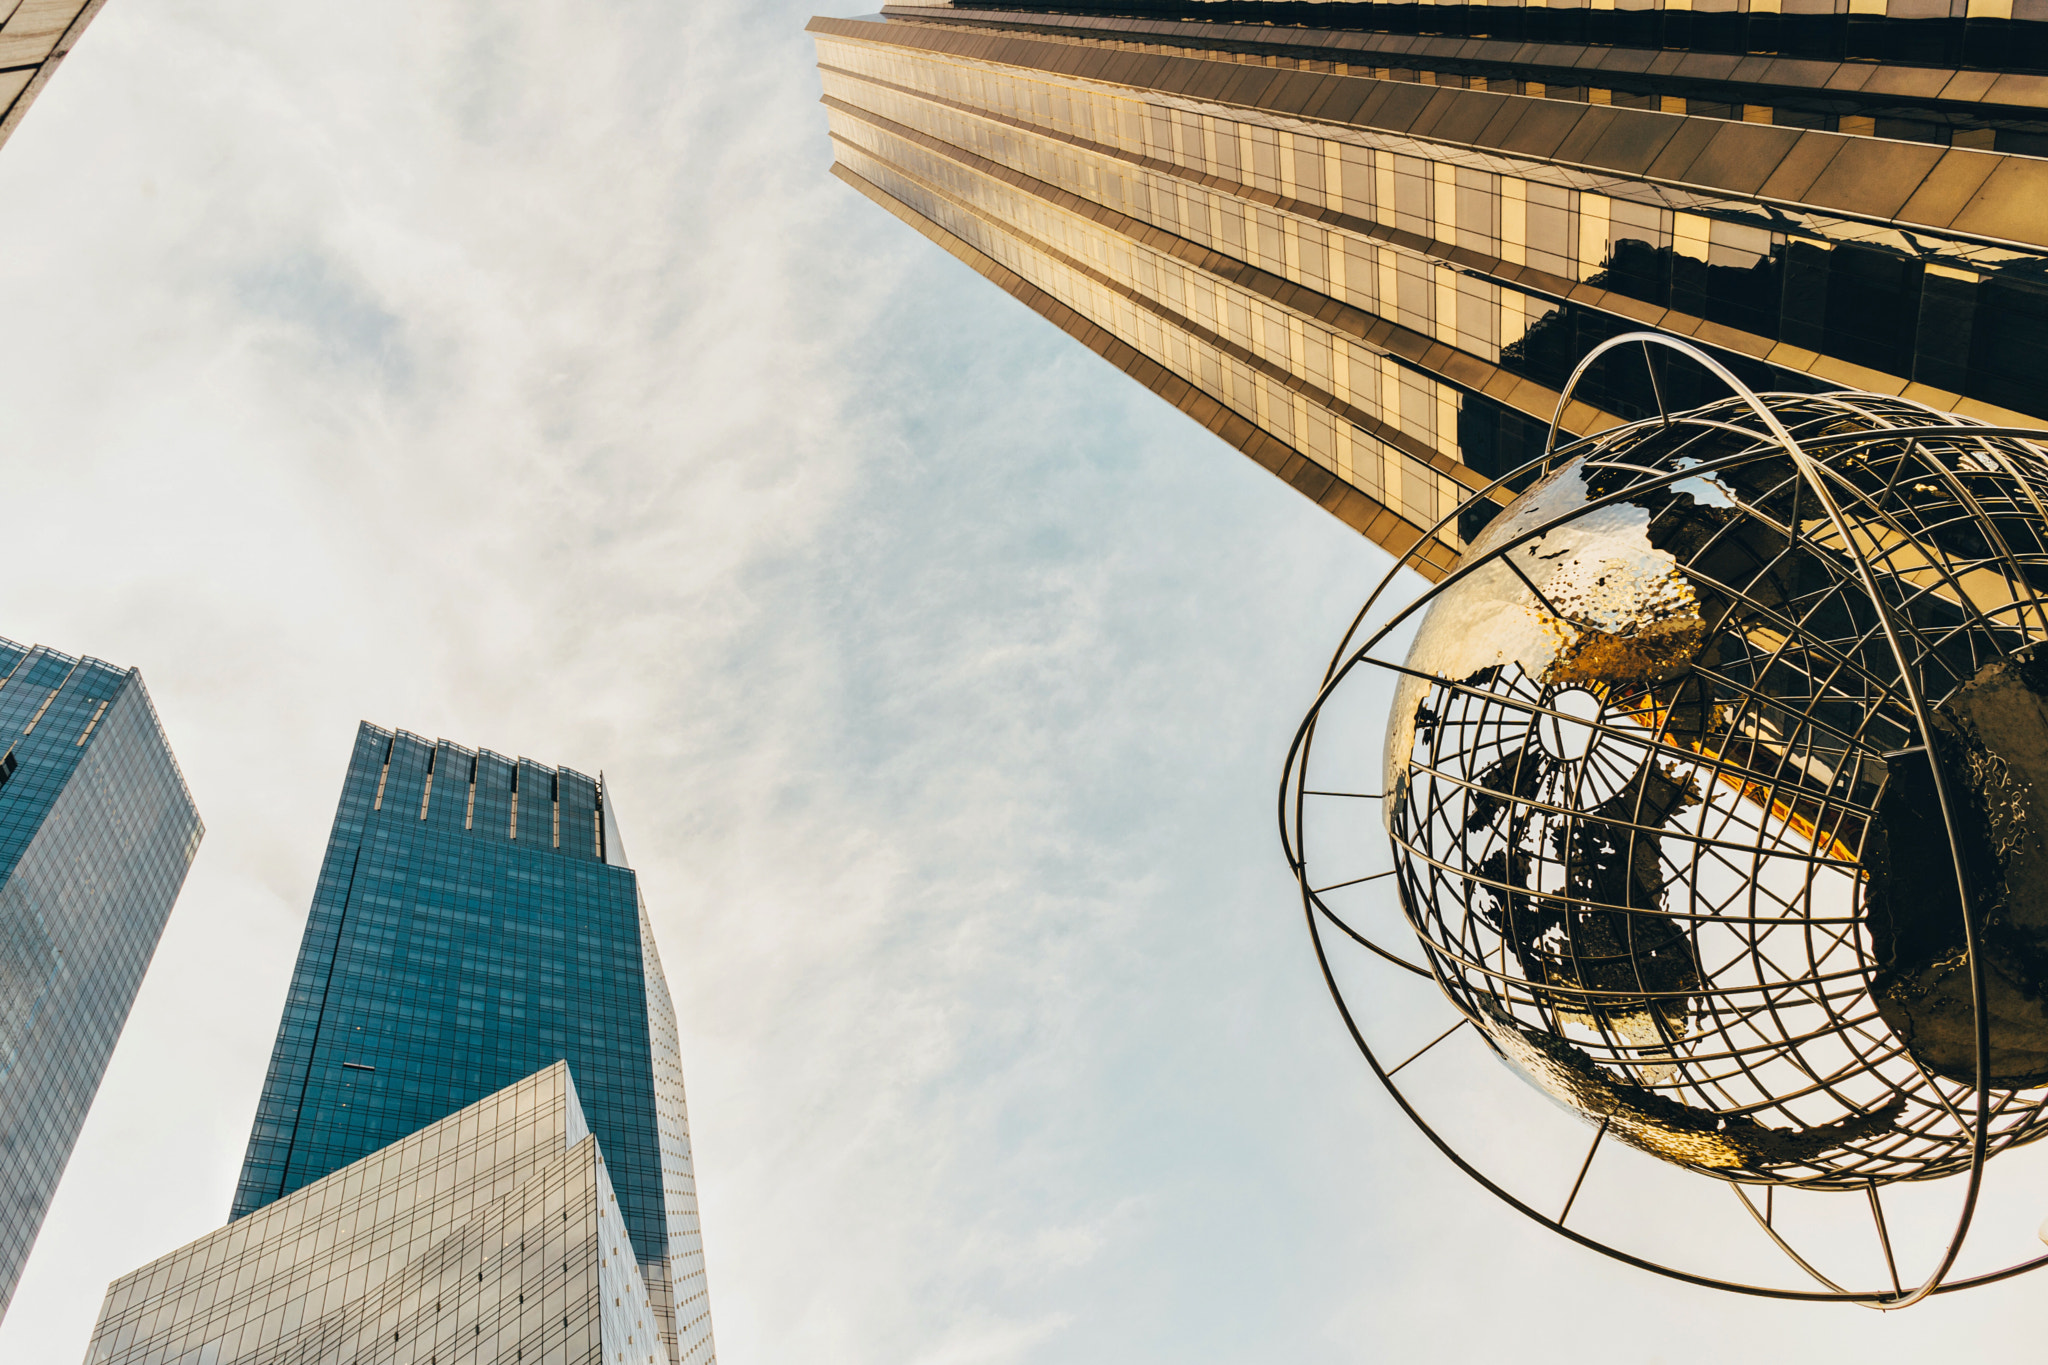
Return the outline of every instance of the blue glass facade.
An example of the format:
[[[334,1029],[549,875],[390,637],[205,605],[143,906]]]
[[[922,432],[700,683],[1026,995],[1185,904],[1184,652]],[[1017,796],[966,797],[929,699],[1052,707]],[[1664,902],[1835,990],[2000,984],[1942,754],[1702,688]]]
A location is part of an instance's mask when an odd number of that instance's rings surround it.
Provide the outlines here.
[[[0,640],[0,1315],[4,1313],[204,830],[137,671]]]
[[[567,1062],[608,1165],[635,1252],[656,1298],[673,1359],[694,1364],[712,1359],[672,1011],[631,868],[626,866],[598,783],[579,773],[364,725],[360,726],[231,1213],[240,1217],[563,1059]]]

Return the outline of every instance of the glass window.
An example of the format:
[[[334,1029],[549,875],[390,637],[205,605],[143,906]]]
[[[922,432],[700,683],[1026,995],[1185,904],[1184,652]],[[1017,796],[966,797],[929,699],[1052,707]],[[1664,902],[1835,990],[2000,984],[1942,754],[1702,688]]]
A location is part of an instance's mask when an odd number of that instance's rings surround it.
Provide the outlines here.
[[[1427,238],[1436,236],[1433,210],[1433,166],[1422,159],[1394,155],[1395,225],[1401,229]]]
[[[1499,255],[1499,210],[1498,177],[1490,173],[1461,167],[1456,169],[1456,245],[1493,255]]]
[[[1527,187],[1527,265],[1567,278],[1574,274],[1574,245],[1577,234],[1570,191],[1530,181]]]

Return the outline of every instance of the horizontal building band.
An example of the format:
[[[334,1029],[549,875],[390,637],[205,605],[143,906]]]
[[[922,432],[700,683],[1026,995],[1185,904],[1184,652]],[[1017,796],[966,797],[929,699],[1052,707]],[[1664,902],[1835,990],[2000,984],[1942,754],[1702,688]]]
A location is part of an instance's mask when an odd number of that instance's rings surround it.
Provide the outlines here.
[[[1145,103],[1164,109],[1212,107],[1263,127],[1326,125],[1413,139],[1423,155],[1500,158],[1553,167],[1559,184],[1637,181],[1668,203],[1711,210],[1780,205],[1817,230],[1857,235],[1857,224],[1912,228],[1951,240],[1959,258],[1977,246],[2033,252],[2048,246],[2048,219],[2033,210],[2048,182],[2048,162],[1963,148],[1950,149],[1613,107],[1580,106],[1487,92],[1115,50],[933,25],[820,19],[811,30],[902,49],[932,68],[984,63],[1038,73],[1052,86],[1143,94]]]
[[[106,0],[0,0],[0,145],[6,141]]]
[[[1926,62],[1994,71],[2048,71],[2048,4],[2041,0],[1847,0],[1652,0],[1559,0],[1514,4],[1403,4],[1348,0],[1092,0],[1056,8],[1089,14],[1299,27],[1325,31],[1360,31],[1738,55],[1776,55],[1809,60]],[[983,6],[963,4],[954,8],[969,15]],[[987,8],[1031,8],[1009,4]]]
[[[1227,60],[1538,97],[2035,155],[2048,149],[2048,74],[1916,64],[1941,50],[1922,46],[1899,60],[1809,58],[1765,55],[1760,51],[1688,51],[1495,37],[1451,36],[1450,31],[1333,31],[1207,21],[1142,19],[1105,15],[895,4],[882,11],[891,18],[927,19],[1143,51],[1195,50]]]

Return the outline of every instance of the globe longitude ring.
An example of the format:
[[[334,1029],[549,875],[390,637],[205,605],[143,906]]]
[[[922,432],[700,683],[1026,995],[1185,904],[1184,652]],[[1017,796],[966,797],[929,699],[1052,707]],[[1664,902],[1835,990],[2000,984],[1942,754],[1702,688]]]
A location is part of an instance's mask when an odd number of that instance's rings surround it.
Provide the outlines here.
[[[1756,394],[1695,347],[1647,332],[1610,340],[1582,362],[1559,402],[1560,417],[1595,363],[1656,362],[1699,364],[1732,396],[1561,443],[1554,420],[1547,454],[1447,515],[1380,584],[1344,639],[1290,751],[1281,796],[1281,829],[1327,983],[1359,1047],[1401,1107],[1465,1173],[1533,1219],[1616,1259],[1717,1289],[1893,1308],[2040,1267],[2039,1245],[1977,1265],[1964,1247],[1984,1218],[1987,1162],[2048,1133],[2048,432],[1991,427],[1897,398],[1861,393]],[[1571,1149],[1546,1212],[1459,1148],[1457,1109],[1425,1115],[1413,1082],[1460,1047],[1488,1053],[1591,1127],[1590,1145]],[[1740,1227],[1714,1244],[1768,1258],[1779,1279],[1739,1279],[1571,1226],[1603,1143],[1656,1158],[1642,1170],[1722,1182]],[[1343,985],[1368,966],[1430,980],[1450,1006],[1398,1063],[1367,1041],[1370,1009]],[[1475,528],[1452,569],[1413,601],[1401,601],[1402,567],[1431,572],[1424,548],[1453,542],[1458,527]],[[1376,763],[1344,711],[1389,707]]]

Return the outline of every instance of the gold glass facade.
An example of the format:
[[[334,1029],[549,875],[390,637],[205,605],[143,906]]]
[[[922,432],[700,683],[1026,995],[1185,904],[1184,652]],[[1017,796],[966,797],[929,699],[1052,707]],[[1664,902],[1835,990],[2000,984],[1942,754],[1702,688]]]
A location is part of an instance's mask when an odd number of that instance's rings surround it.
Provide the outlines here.
[[[2048,187],[2048,161],[1974,144],[1875,136],[1875,115],[1835,115],[1835,130],[1767,122],[1771,106],[1622,92],[1612,85],[1568,87],[1472,71],[1479,43],[1453,44],[1465,61],[1431,55],[1442,39],[1405,38],[1403,65],[1359,48],[1391,35],[1188,21],[1188,5],[1145,17],[891,6],[882,18],[813,20],[838,174],[1381,544],[1403,551],[1474,489],[1534,454],[1573,364],[1602,339],[1648,325],[1709,345],[1757,387],[1812,390],[1845,383],[2002,421],[2048,413],[2036,381],[2048,326],[2048,291],[2041,288],[2048,219],[2030,206]],[[1655,408],[1642,366],[1594,375],[1563,425],[1584,434]],[[1524,73],[1563,70],[1590,50],[1524,48]],[[1441,571],[1478,523],[1468,515],[1427,557]],[[1814,79],[1839,79],[1840,63],[1801,62]],[[1952,71],[1926,106],[1955,105]],[[1414,13],[1415,6],[1347,5],[1345,11]],[[1699,54],[1664,53],[1670,73]]]
[[[4,143],[105,0],[0,0],[0,143]]]

